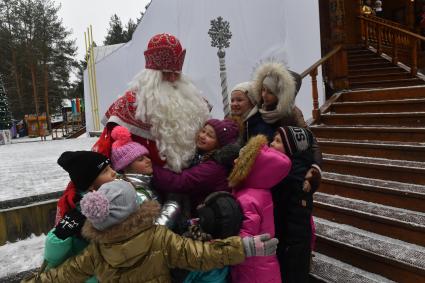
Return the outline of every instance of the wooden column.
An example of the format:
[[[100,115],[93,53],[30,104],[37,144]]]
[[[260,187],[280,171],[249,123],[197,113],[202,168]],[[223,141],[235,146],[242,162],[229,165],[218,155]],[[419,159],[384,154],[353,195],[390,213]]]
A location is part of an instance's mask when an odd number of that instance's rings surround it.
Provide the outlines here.
[[[330,47],[331,49],[326,51],[328,52],[339,44],[344,45],[346,41],[346,34],[345,11],[344,0],[329,0],[329,11],[331,31],[331,35],[330,40],[331,42]],[[335,55],[333,60],[330,60],[329,64],[328,77],[330,81],[329,84],[334,90],[338,90],[343,89],[348,87],[348,79],[347,81],[348,69],[347,54],[345,50],[343,50]]]

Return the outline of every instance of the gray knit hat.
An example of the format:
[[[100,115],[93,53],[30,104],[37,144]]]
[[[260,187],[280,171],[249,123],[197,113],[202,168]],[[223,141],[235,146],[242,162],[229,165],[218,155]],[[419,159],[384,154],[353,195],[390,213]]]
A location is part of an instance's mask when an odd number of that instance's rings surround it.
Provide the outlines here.
[[[96,191],[87,193],[82,199],[80,203],[82,212],[97,230],[102,231],[114,225],[123,221],[131,214],[136,211],[138,207],[137,200],[137,194],[131,183],[121,180],[116,180],[104,184]]]

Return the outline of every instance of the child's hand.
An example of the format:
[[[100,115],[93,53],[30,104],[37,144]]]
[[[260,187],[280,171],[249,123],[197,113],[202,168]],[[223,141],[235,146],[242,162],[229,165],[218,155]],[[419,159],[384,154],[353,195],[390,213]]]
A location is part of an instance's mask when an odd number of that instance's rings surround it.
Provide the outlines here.
[[[63,240],[73,235],[75,235],[79,233],[84,223],[86,218],[81,212],[76,209],[73,209],[64,215],[64,216],[60,221],[55,227],[55,231],[53,232],[58,238]]]
[[[321,172],[314,166],[310,168],[305,177],[305,181],[306,181],[310,184],[307,185],[306,182],[304,182],[303,190],[308,193],[311,189],[313,193],[316,192],[321,182]],[[310,187],[307,186],[310,185]]]
[[[276,251],[279,240],[275,238],[270,238],[270,234],[262,234],[255,236],[250,236],[242,238],[245,253],[246,257],[257,256],[266,256],[275,255]]]

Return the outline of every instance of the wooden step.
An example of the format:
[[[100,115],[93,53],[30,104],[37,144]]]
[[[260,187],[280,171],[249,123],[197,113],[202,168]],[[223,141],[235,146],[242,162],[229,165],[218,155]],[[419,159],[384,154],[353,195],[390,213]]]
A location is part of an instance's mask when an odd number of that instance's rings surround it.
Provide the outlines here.
[[[336,195],[331,195],[324,193],[316,192],[314,199],[314,215],[331,221],[349,225],[372,232],[419,245],[425,246],[425,215],[424,213],[377,204],[343,197]]]
[[[362,70],[367,72],[367,70],[372,69],[383,69],[394,66],[394,64],[388,61],[384,61],[386,62],[374,62],[368,63],[366,62],[353,64],[349,64],[348,69],[349,67],[349,72],[352,71],[356,70],[357,71]]]
[[[401,112],[425,112],[425,98],[420,98],[418,99],[408,99],[372,101],[363,101],[341,102],[334,102],[331,106],[330,111],[337,113],[352,113],[371,112],[378,113]]]
[[[425,112],[397,112],[393,113],[358,113],[336,114],[321,114],[321,123],[328,125],[380,125],[403,126],[412,127],[421,126],[425,126]]]
[[[348,52],[347,57],[347,59],[350,60],[355,60],[361,58],[376,58],[378,57],[377,54],[370,52],[372,53],[366,53],[350,54]]]
[[[344,156],[329,154],[323,154],[323,169],[328,172],[332,172],[341,174],[345,174],[363,177],[380,179],[408,183],[412,183],[421,185],[425,185],[425,162],[419,162],[400,160],[395,160],[379,158],[374,158],[354,156]]]
[[[377,56],[372,57],[366,56],[368,57],[348,57],[348,64],[349,68],[353,65],[364,64],[385,63],[389,62],[389,61],[381,57]]]
[[[355,267],[360,268],[369,272],[378,274],[397,282],[414,283],[421,282],[425,276],[425,249],[424,247],[405,242],[362,230],[351,226],[335,223],[317,217],[315,218],[317,241],[317,252],[344,262],[348,262]]]
[[[374,54],[372,55],[377,56],[376,53],[375,53],[368,49],[362,48],[357,48],[355,49],[347,49],[347,55],[350,56],[359,55],[363,55]]]
[[[338,139],[363,140],[375,141],[373,140],[390,141],[425,142],[425,127],[394,127],[378,126],[374,127],[370,126],[337,126],[315,125],[309,126],[317,138]]]
[[[366,88],[383,87],[381,88],[388,87],[411,86],[421,85],[425,85],[425,81],[422,80],[417,78],[405,78],[407,79],[387,80],[366,81],[360,82],[351,82],[350,80],[349,84],[350,88]]]
[[[371,81],[388,80],[390,79],[393,80],[403,79],[412,78],[411,74],[402,70],[401,69],[400,73],[389,73],[369,74],[363,74],[352,76],[348,76],[348,80],[352,83],[361,82]]]
[[[357,199],[369,202],[411,210],[425,213],[425,189],[423,185],[417,185],[392,181],[369,178],[355,176],[351,175],[323,172],[322,179],[319,191],[324,193],[342,196],[348,198]]]
[[[348,71],[348,75],[350,76],[367,75],[381,74],[398,73],[396,74],[403,72],[404,70],[399,67],[392,65],[394,66],[389,66],[385,68],[370,68],[357,70],[353,69],[349,69]]]
[[[318,138],[318,142],[323,153],[343,155],[349,155],[384,158],[393,159],[415,161],[425,161],[425,143],[403,142],[393,142],[389,141],[385,142],[373,141],[375,142],[340,139],[326,139]]]
[[[410,87],[406,87],[388,88],[372,90],[362,90],[346,92],[342,94],[339,102],[358,101],[378,101],[394,99],[398,100],[403,99],[410,99],[425,98],[425,86],[412,86]]]
[[[365,271],[343,262],[327,256],[315,251],[311,268],[311,274],[312,276],[321,280],[321,282],[327,282],[338,283],[342,282],[347,283],[356,283],[360,282],[365,283],[395,283],[395,282],[379,275]]]

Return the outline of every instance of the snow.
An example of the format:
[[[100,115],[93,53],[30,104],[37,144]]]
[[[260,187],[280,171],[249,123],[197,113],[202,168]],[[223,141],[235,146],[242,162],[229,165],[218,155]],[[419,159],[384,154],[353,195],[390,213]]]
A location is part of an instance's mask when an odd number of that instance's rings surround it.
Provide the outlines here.
[[[378,217],[394,221],[394,220],[403,222],[413,227],[419,227],[424,230],[425,226],[425,213],[418,212],[389,206],[382,205],[371,202],[367,202],[362,200],[358,200],[347,198],[342,197],[337,195],[331,195],[318,192],[314,195],[315,201],[342,208],[342,209],[356,211],[362,213],[367,214],[373,217]]]
[[[391,283],[395,282],[376,274],[368,272],[345,263],[316,252],[314,255],[312,267],[312,274],[319,276],[319,277],[329,281],[325,282],[341,282],[343,278],[343,282],[348,283],[362,282],[363,283]]]
[[[364,186],[368,186],[374,190],[381,189],[404,195],[409,195],[413,194],[419,197],[425,197],[425,191],[423,185],[419,185],[407,183],[398,182],[394,181],[369,178],[361,177],[357,176],[334,173],[327,172],[323,172],[322,179],[334,180],[352,184],[355,185],[361,184]]]
[[[97,138],[89,138],[85,137],[77,139],[54,140],[40,141],[40,138],[13,140],[14,144],[4,145],[0,146],[0,201],[2,201],[64,190],[69,178],[68,174],[57,164],[57,160],[62,152],[66,151],[85,150],[90,150],[92,145],[96,142]]]
[[[411,170],[418,169],[420,170],[425,169],[425,163],[423,162],[400,160],[380,158],[369,157],[349,155],[341,155],[327,154],[323,154],[323,159],[328,160],[345,161],[365,164],[369,166],[376,165],[387,166],[385,167],[407,168],[407,167]]]
[[[1,257],[0,264],[0,278],[5,277],[9,275],[14,274],[36,268],[40,267],[43,261],[43,257],[45,234],[38,236],[32,235],[28,238],[14,243],[8,243],[0,247],[0,253]]]
[[[349,225],[333,223],[333,222],[317,217],[315,217],[316,233],[319,236],[335,240],[349,246],[367,251],[371,253],[377,254],[401,263],[414,266],[421,269],[425,269],[425,247],[395,239],[359,229]]]
[[[325,138],[317,138],[317,140],[320,144],[325,143],[334,143],[350,145],[355,145],[367,147],[382,147],[382,146],[394,148],[412,149],[418,149],[425,150],[424,143],[414,142],[408,142],[402,141],[404,142],[396,141],[380,141],[376,140],[372,141],[364,140],[357,140],[341,139],[337,139],[331,138],[333,139]]]

